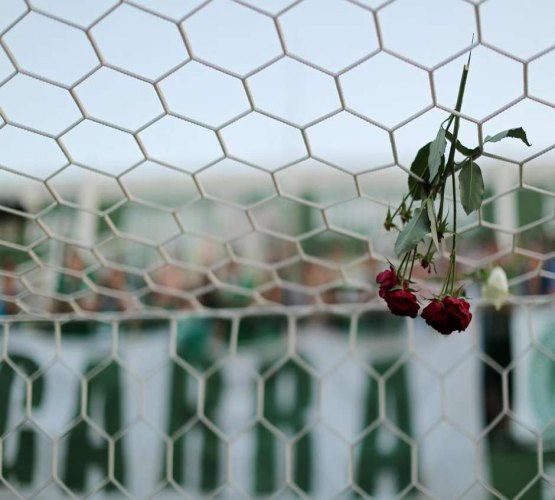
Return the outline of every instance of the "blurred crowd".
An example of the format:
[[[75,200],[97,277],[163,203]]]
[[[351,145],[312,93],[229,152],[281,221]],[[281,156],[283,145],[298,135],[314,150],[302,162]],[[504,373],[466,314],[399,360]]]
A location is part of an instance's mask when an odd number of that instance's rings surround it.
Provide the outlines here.
[[[34,275],[23,272],[11,258],[4,258],[0,280],[1,286],[0,315],[13,315],[19,313],[18,301],[36,310],[45,309],[53,313],[90,312],[119,312],[152,308],[168,310],[188,309],[203,306],[209,308],[232,308],[260,304],[303,305],[314,304],[363,303],[376,298],[375,275],[386,267],[382,262],[369,258],[354,265],[340,266],[348,261],[345,250],[338,245],[331,245],[324,259],[302,259],[274,270],[258,265],[248,265],[228,260],[215,270],[178,263],[162,265],[146,273],[124,264],[99,268],[87,266],[83,258],[75,251],[66,251],[61,266],[54,267],[46,273]],[[555,258],[544,258],[552,242],[538,240],[526,255],[499,252],[494,244],[485,244],[480,248],[478,257],[500,254],[493,263],[503,266],[512,282],[511,293],[518,295],[543,295],[555,292]],[[434,286],[441,284],[430,267],[425,270],[416,265],[414,276],[424,292],[434,293]],[[476,270],[468,265],[461,265],[458,273],[471,279]],[[434,266],[440,277],[447,260],[439,259]]]

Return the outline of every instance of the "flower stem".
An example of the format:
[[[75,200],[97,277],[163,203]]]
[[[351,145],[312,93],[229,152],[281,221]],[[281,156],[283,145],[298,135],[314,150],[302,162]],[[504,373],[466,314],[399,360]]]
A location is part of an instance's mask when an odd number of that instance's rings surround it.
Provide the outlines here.
[[[408,260],[410,253],[411,252],[407,252],[404,256],[399,267],[397,275],[398,276],[398,280],[400,280],[401,286],[404,281],[404,275],[406,271],[407,267]]]
[[[442,293],[448,293],[452,294],[455,280],[455,264],[457,237],[457,198],[456,194],[455,165],[454,157],[455,159],[456,144],[460,127],[460,116],[457,114],[454,119],[453,142],[451,143],[448,160],[446,166],[446,175],[451,174],[452,182],[453,210],[453,240],[450,258],[448,275]],[[468,72],[468,65],[464,65],[455,109],[456,113],[461,111],[464,93]],[[444,186],[442,186],[442,203],[443,197]],[[445,182],[448,180],[445,177]]]
[[[441,224],[443,219],[443,213],[445,190],[445,183],[442,183],[441,188],[441,192],[440,205],[437,220],[438,224]]]
[[[412,195],[412,192],[409,191],[403,198],[401,202],[395,211],[391,216],[391,220],[392,218],[393,220],[400,211],[403,205],[409,197],[410,196]]]
[[[416,259],[417,250],[416,246],[412,254],[412,256],[411,265],[408,280],[410,281],[411,279],[414,267],[414,263]]]
[[[460,115],[451,114],[443,123],[447,122],[446,134],[454,120],[453,139],[451,143],[448,159],[444,173],[445,177],[443,182],[441,182],[441,192],[440,205],[438,215],[438,222],[441,223],[443,216],[445,189],[445,184],[449,173],[454,173],[455,169],[455,164],[454,159],[460,124]],[[468,73],[468,62],[463,68],[461,76],[455,110],[458,114],[461,110]]]
[[[430,253],[434,244],[433,239],[431,239],[429,243],[428,248],[425,255],[426,256],[430,255]]]
[[[450,259],[454,260],[453,261],[453,274],[451,286],[449,291],[452,295],[454,283],[454,273],[456,252],[457,236],[457,201],[456,190],[455,173],[453,170],[452,175],[453,205],[453,240]]]

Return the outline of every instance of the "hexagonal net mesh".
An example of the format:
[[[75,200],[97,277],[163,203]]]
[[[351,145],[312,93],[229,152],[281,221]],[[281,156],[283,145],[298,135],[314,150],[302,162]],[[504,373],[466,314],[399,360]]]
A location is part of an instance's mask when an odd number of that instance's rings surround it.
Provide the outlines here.
[[[554,5],[551,1],[442,0],[102,0],[75,3],[59,0],[3,0],[0,11],[0,280],[0,497],[5,498],[503,498],[551,498],[555,493],[554,402],[555,353],[553,311],[554,181],[550,169],[555,151],[551,125],[555,119]],[[397,260],[392,250],[396,236],[382,227],[389,207],[399,204],[416,150],[435,136],[438,124],[453,111],[460,69],[472,48],[472,64],[461,119],[461,142],[484,147],[485,200],[480,210],[468,217],[459,209],[459,272],[467,275],[501,264],[509,276],[510,299],[498,312],[481,300],[478,286],[469,286],[474,318],[469,330],[443,339],[421,321],[389,316],[376,293],[375,274]],[[483,145],[488,133],[523,125],[533,145],[529,149],[510,141]],[[450,252],[448,236],[435,267],[445,270]],[[415,281],[425,288],[435,277],[420,269]]]

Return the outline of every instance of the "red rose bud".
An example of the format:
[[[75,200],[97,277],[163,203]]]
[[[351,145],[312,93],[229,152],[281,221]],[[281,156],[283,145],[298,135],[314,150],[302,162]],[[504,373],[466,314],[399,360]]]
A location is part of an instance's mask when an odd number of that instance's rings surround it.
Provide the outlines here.
[[[426,323],[439,332],[444,335],[452,333],[448,325],[447,312],[443,305],[443,303],[436,299],[434,299],[422,310],[421,316],[426,322]]]
[[[412,292],[402,289],[395,290],[386,291],[384,298],[388,307],[392,314],[399,316],[408,316],[414,319],[417,315],[420,307],[416,296]]]
[[[421,315],[427,324],[443,335],[448,335],[455,331],[464,331],[468,326],[472,318],[470,311],[470,305],[466,300],[455,297],[447,296],[441,301],[437,299],[432,300],[424,309]]]
[[[384,298],[386,292],[398,284],[397,276],[394,268],[391,265],[390,268],[378,274],[376,278],[376,282],[380,287],[380,297]]]
[[[472,319],[472,315],[470,311],[470,304],[464,299],[453,297],[446,297],[443,302],[446,309],[448,311],[449,321],[452,330],[462,331],[466,330]]]

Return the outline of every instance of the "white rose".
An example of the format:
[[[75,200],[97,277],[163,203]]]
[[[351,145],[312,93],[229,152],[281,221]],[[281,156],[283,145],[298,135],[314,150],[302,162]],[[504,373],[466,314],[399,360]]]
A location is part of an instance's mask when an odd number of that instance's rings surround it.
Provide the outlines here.
[[[509,294],[507,277],[505,271],[500,267],[495,267],[490,273],[486,281],[482,287],[482,297],[493,304],[498,311],[508,297]]]

